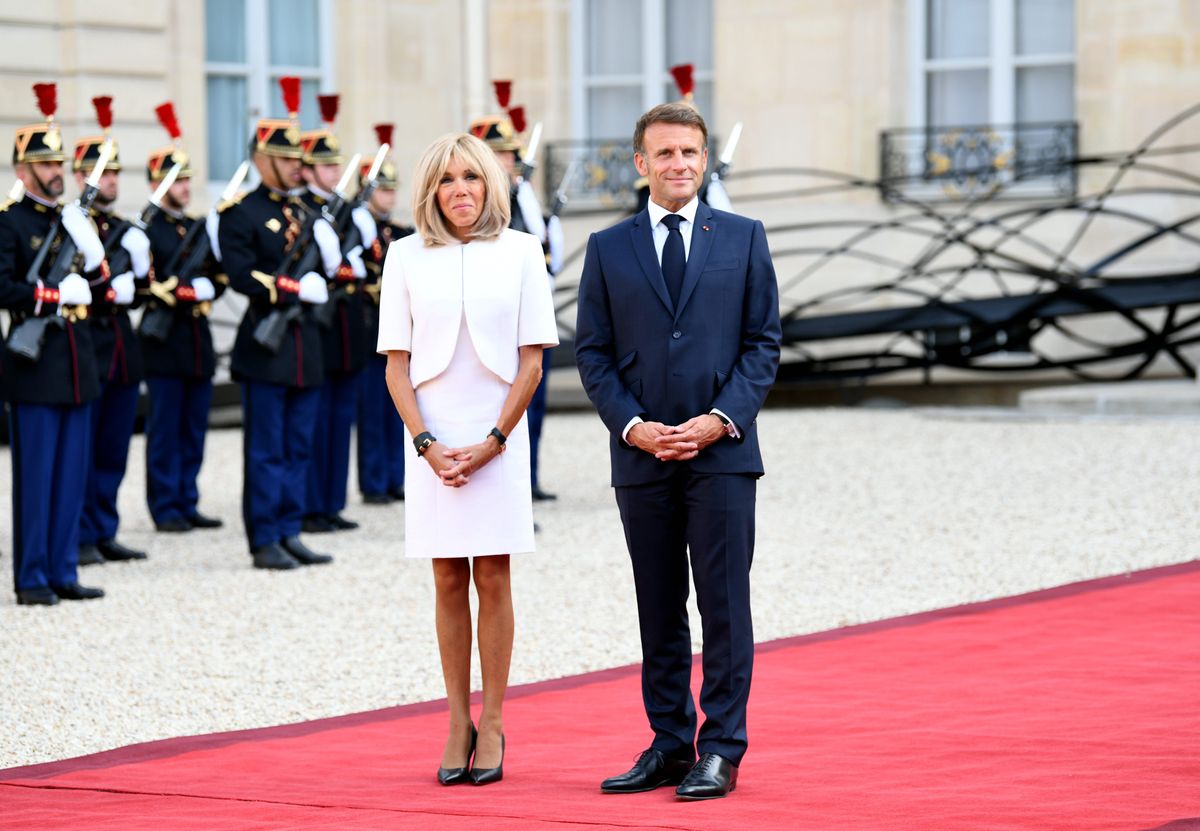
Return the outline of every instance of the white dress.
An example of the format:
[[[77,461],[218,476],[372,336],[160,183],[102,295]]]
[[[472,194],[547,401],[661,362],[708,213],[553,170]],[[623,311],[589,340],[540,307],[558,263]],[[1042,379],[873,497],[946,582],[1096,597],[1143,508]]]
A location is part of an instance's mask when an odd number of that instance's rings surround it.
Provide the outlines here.
[[[557,343],[557,330],[541,246],[533,236],[507,229],[497,240],[426,248],[416,234],[395,242],[389,248],[383,274],[378,351],[410,351],[410,376],[425,427],[447,448],[479,444],[496,424],[516,374],[518,346]],[[505,452],[471,475],[467,486],[447,488],[413,448],[410,430],[405,427],[405,548],[407,557],[464,557],[533,552],[534,544],[527,419],[524,415],[508,437]]]

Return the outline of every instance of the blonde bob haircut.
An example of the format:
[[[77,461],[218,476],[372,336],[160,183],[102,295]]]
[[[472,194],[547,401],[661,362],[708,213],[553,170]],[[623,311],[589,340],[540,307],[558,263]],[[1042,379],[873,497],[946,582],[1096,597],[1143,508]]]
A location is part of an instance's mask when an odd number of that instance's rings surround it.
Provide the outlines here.
[[[473,239],[494,240],[509,226],[511,211],[508,178],[492,150],[481,140],[466,133],[451,133],[436,139],[425,151],[415,169],[413,179],[412,214],[416,228],[426,246],[439,246],[457,242],[438,204],[437,193],[442,178],[454,158],[464,166],[482,176],[485,190],[483,207],[470,235]]]

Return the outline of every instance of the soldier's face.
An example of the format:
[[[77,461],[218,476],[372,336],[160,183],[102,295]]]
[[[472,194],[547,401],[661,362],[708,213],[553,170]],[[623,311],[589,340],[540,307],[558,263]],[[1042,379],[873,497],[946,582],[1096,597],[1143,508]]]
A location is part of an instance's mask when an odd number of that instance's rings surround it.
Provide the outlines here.
[[[316,164],[304,168],[304,175],[307,182],[326,192],[332,192],[337,185],[342,173],[341,164]]]
[[[256,167],[264,183],[269,187],[279,190],[291,190],[301,185],[301,160],[297,158],[287,158],[272,156],[262,153],[256,153],[254,157]]]
[[[482,174],[469,167],[456,157],[452,157],[438,184],[437,197],[439,207],[455,236],[462,241],[467,241],[470,231],[478,220],[483,208],[486,190]]]
[[[190,179],[185,178],[183,179],[177,179],[168,190],[164,199],[164,203],[173,210],[180,211],[184,209],[190,202]]]
[[[110,205],[116,200],[118,193],[118,175],[115,171],[107,170],[100,176],[95,202],[102,206]],[[91,175],[91,170],[81,170],[74,173],[76,184],[80,191],[84,190],[87,178]]]
[[[51,198],[56,198],[62,195],[64,191],[63,162],[47,161],[18,165],[16,171],[19,178],[28,190],[40,196]]]
[[[384,217],[390,216],[394,208],[397,196],[395,189],[389,189],[377,188],[372,195],[370,202],[370,206],[374,213],[379,216]]]
[[[510,179],[515,178],[517,172],[516,163],[516,154],[512,151],[494,151],[497,159],[500,162],[501,166]]]
[[[648,178],[651,199],[662,207],[675,211],[687,204],[699,190],[707,163],[707,151],[700,129],[691,125],[656,122],[646,128],[643,140],[644,152],[635,153],[635,165],[639,173]]]

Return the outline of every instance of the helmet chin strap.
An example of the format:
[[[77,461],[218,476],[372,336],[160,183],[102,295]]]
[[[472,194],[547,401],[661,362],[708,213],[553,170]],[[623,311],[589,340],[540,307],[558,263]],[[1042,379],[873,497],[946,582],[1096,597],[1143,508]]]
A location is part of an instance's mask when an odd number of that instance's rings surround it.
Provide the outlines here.
[[[56,198],[49,193],[47,185],[36,172],[36,166],[30,164],[29,169],[31,176],[36,183],[40,192],[39,196],[48,200],[52,200]]]

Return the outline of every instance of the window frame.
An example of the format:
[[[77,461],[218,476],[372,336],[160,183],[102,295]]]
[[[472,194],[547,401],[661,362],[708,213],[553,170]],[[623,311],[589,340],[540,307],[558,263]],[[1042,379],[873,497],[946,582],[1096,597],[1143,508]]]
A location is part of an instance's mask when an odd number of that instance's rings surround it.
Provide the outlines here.
[[[908,97],[907,120],[910,127],[976,126],[972,125],[932,125],[928,123],[928,78],[931,73],[945,70],[983,69],[989,72],[989,125],[1017,125],[1016,108],[1016,80],[1018,70],[1023,68],[1069,66],[1074,70],[1077,65],[1077,37],[1071,39],[1076,46],[1072,52],[1017,55],[1016,0],[989,0],[990,55],[981,58],[929,59],[928,51],[929,0],[907,0],[908,35]]]
[[[316,80],[320,94],[332,93],[336,86],[334,59],[333,0],[317,0],[319,64],[315,67],[270,64],[270,46],[269,0],[245,0],[246,61],[242,62],[208,61],[207,56],[207,41],[205,49],[205,89],[210,77],[245,78],[247,87],[247,107],[242,141],[248,142],[256,122],[270,111],[272,95],[279,96],[278,89],[270,82],[273,77],[292,75],[300,77],[306,84]],[[209,198],[215,202],[228,182],[223,179],[213,179],[210,164],[211,154],[206,143],[206,170],[210,171],[207,186]],[[246,182],[251,184],[258,179],[253,166]]]
[[[674,83],[667,62],[666,30],[667,0],[641,0],[642,62],[643,72],[591,76],[587,71],[587,48],[586,27],[588,4],[603,0],[570,0],[571,134],[590,140],[616,140],[621,136],[593,135],[588,119],[588,95],[592,89],[641,86],[641,108],[643,112],[663,102],[663,90]],[[697,67],[692,75],[696,84],[713,84],[715,79],[714,68],[702,69]],[[709,124],[715,123],[715,112],[703,114]]]

